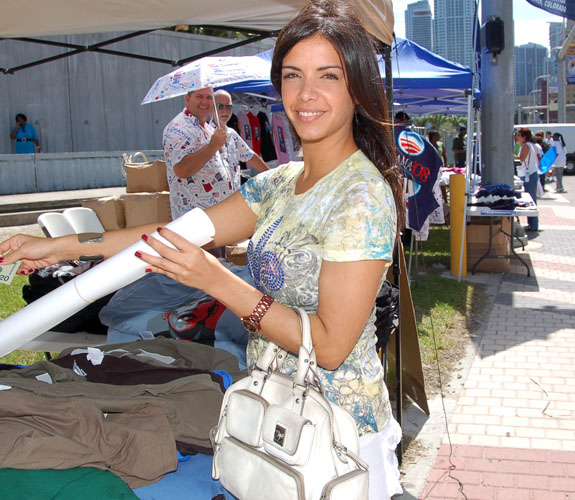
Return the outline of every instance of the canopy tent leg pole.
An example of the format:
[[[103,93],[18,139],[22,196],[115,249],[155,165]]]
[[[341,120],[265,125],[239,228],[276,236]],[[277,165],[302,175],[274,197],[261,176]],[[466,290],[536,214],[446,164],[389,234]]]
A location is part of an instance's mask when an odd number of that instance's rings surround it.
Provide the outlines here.
[[[383,57],[385,68],[385,76],[384,83],[386,102],[388,110],[389,123],[393,123],[393,86],[392,63],[392,47],[378,40],[377,43],[377,50]]]
[[[474,119],[473,96],[472,90],[470,90],[468,96],[468,125],[467,129],[468,135],[466,153],[467,156],[466,161],[465,188],[465,192],[466,200],[463,206],[463,219],[461,235],[461,242],[459,258],[459,263],[458,282],[461,282],[462,275],[466,236],[466,218],[467,206],[471,200],[470,178],[474,153],[475,144],[474,137]]]
[[[396,364],[395,368],[396,374],[396,419],[401,429],[402,427],[402,373],[401,350],[401,299],[398,293],[398,324],[396,330],[396,346],[395,358]],[[393,259],[392,263],[393,269],[394,283],[400,290],[400,263],[399,263],[401,248],[401,239],[397,238],[396,250],[393,255]],[[398,464],[401,465],[403,457],[403,437],[396,447],[396,453],[398,460]],[[409,276],[408,281],[409,284]]]

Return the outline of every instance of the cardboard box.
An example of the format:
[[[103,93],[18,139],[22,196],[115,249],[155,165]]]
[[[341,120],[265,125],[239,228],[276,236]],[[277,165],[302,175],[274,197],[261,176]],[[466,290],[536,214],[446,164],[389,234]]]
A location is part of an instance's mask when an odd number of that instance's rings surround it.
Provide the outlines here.
[[[137,163],[125,164],[126,176],[126,193],[152,192],[158,192],[169,191],[169,187],[167,179],[166,168],[166,163],[162,160],[156,160],[158,161]]]
[[[478,260],[487,252],[489,244],[489,219],[485,220],[473,220],[472,224],[467,225],[466,229],[467,249],[467,268],[469,272]],[[502,256],[510,254],[510,220],[504,217],[501,222],[493,223],[491,230],[493,235],[490,254]],[[475,272],[508,272],[510,265],[509,258],[486,258],[475,268]]]
[[[123,196],[125,205],[126,223],[127,228],[150,223],[168,222],[172,220],[169,193],[168,191],[153,193],[131,193]]]
[[[124,201],[119,197],[113,196],[96,199],[82,200],[82,207],[90,208],[95,211],[106,231],[122,229],[126,227],[126,223]]]
[[[249,239],[243,242],[235,245],[226,246],[226,259],[235,264],[239,266],[243,266],[247,265],[247,248],[249,243]]]

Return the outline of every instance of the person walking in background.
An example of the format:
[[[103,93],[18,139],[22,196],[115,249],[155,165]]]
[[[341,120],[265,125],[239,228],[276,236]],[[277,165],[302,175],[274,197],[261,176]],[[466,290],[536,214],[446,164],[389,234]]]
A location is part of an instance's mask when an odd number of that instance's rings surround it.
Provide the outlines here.
[[[459,130],[459,134],[453,139],[452,149],[454,154],[455,167],[460,168],[464,168],[466,160],[466,139],[467,129],[465,126],[461,126]]]
[[[533,141],[541,150],[539,156],[539,162],[545,154],[550,148],[552,146],[545,141],[544,136],[544,130],[538,130],[535,134]],[[539,178],[542,189],[546,191],[545,187],[546,173],[539,173]]]
[[[10,138],[15,141],[15,152],[18,154],[32,154],[36,152],[41,153],[41,148],[38,136],[34,126],[27,123],[27,116],[21,113],[18,113],[15,118],[16,122],[16,127],[11,131]]]
[[[563,176],[563,171],[566,164],[566,155],[565,142],[561,133],[555,132],[553,135],[552,145],[556,150],[557,156],[552,166],[556,180],[556,193],[566,193],[562,182]]]
[[[227,135],[226,142],[222,150],[223,159],[232,174],[233,184],[233,190],[236,191],[241,186],[240,167],[240,162],[245,162],[250,166],[261,172],[269,170],[269,168],[262,158],[252,150],[235,130],[226,126],[232,115],[233,110],[232,95],[224,90],[218,90],[214,94],[216,105],[216,109],[219,119],[221,128],[225,126]]]
[[[538,170],[539,162],[538,153],[536,148],[532,141],[532,133],[530,129],[526,128],[521,128],[516,131],[515,138],[516,143],[520,145],[520,150],[517,158],[521,163],[517,170],[517,174],[523,182],[524,190],[530,194],[535,204],[537,204],[537,187],[539,180]],[[538,231],[538,217],[528,217],[528,225],[525,231]]]

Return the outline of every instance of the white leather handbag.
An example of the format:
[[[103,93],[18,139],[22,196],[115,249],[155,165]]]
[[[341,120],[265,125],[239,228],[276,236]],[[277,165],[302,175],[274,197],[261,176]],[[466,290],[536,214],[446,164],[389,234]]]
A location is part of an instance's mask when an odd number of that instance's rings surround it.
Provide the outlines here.
[[[229,387],[224,397],[218,426],[212,429],[211,436],[214,452],[212,477],[219,480],[223,486],[240,500],[368,500],[368,467],[359,457],[359,436],[354,419],[347,411],[327,400],[323,395],[316,372],[317,364],[312,344],[309,319],[304,310],[296,309],[300,315],[302,326],[302,345],[299,351],[298,368],[294,377],[277,372],[286,356],[287,352],[271,342],[250,375]]]

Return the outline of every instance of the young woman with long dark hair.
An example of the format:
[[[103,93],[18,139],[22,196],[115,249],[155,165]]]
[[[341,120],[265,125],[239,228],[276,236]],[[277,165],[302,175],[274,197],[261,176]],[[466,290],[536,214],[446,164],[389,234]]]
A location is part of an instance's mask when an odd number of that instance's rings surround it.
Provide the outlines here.
[[[386,499],[401,491],[394,449],[402,434],[392,415],[382,366],[375,348],[375,299],[391,263],[398,232],[404,220],[404,203],[391,134],[387,121],[387,110],[373,42],[353,9],[344,1],[312,0],[279,34],[273,56],[271,76],[303,152],[302,162],[292,162],[250,179],[239,192],[205,211],[216,227],[214,246],[222,246],[251,238],[247,257],[254,287],[231,272],[214,257],[166,228],[160,233],[178,249],[171,249],[148,235],[156,226],[105,233],[103,243],[89,244],[89,250],[69,236],[51,241],[18,235],[0,246],[1,251],[13,250],[5,257],[6,263],[22,258],[22,270],[44,266],[48,255],[53,262],[88,252],[109,256],[141,236],[161,257],[139,253],[151,272],[162,273],[182,283],[205,291],[226,305],[251,331],[247,352],[248,366],[253,365],[270,339],[292,353],[281,368],[286,374],[295,371],[301,338],[300,323],[293,306],[304,308],[310,315],[312,337],[326,397],[348,410],[355,418],[359,431],[362,458],[374,465],[370,471],[370,499]]]

